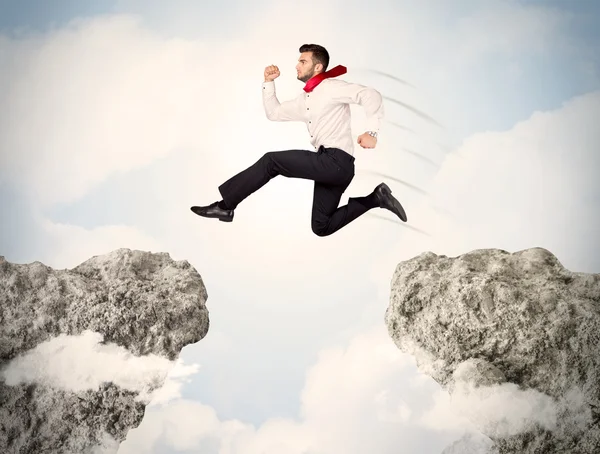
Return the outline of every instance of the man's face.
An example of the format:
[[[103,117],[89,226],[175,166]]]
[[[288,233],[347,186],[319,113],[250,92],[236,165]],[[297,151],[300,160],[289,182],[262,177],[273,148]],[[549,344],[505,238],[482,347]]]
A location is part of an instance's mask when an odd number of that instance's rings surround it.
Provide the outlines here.
[[[301,53],[296,66],[298,80],[303,82],[307,82],[311,78],[321,69],[322,64],[313,64],[312,56],[312,52],[304,52]]]

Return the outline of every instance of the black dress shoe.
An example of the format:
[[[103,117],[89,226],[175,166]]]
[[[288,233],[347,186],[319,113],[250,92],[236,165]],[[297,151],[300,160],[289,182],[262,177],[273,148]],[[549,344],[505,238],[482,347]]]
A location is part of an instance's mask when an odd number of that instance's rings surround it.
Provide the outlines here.
[[[382,183],[376,187],[374,191],[379,201],[379,207],[387,209],[397,215],[402,221],[407,222],[407,216],[400,202],[391,195],[392,191],[385,183]]]
[[[197,206],[192,206],[191,211],[200,216],[210,218],[216,218],[224,222],[232,222],[234,215],[234,210],[229,210],[223,209],[218,206],[218,202],[215,202],[205,207]]]

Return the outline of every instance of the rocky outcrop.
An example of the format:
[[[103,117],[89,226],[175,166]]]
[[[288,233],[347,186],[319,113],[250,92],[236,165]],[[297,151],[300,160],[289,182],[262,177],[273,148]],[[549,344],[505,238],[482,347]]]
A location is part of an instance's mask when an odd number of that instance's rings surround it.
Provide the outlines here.
[[[163,385],[166,374],[149,377],[143,388],[110,377],[110,371],[102,371],[103,380],[96,386],[75,386],[83,379],[59,368],[60,379],[43,379],[46,370],[31,370],[31,364],[52,365],[53,358],[44,360],[49,345],[54,342],[56,358],[65,347],[59,344],[70,336],[98,336],[99,344],[121,360],[127,355],[130,361],[150,359],[170,365],[184,347],[200,340],[208,333],[209,321],[206,305],[207,293],[200,275],[187,261],[173,261],[168,254],[119,249],[103,256],[96,256],[69,270],[55,270],[41,263],[13,264],[0,257],[0,453],[60,453],[115,452],[129,430],[140,425],[149,394]]]
[[[451,393],[452,400],[475,427],[495,443],[489,452],[508,453],[554,453],[591,454],[600,452],[600,274],[575,273],[565,269],[553,254],[541,247],[510,253],[499,249],[476,250],[454,258],[427,252],[398,265],[393,276],[390,302],[385,318],[390,335],[401,350],[415,356],[419,369],[432,377]]]

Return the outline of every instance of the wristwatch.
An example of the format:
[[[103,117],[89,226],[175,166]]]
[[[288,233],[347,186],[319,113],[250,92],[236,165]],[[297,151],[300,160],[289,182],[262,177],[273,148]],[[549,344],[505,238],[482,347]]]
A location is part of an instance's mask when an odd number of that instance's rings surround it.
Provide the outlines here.
[[[373,137],[376,138],[377,138],[377,132],[371,131],[367,131],[367,135],[368,134]]]

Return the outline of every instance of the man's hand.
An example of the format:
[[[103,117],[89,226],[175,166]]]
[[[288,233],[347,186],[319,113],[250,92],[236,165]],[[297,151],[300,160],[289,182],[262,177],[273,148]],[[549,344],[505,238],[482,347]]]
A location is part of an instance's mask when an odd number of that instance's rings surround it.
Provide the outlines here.
[[[278,77],[279,77],[280,73],[280,72],[278,67],[274,65],[270,65],[265,68],[264,74],[264,78],[265,82],[269,82],[272,81]]]
[[[363,133],[363,134],[359,136],[357,142],[361,147],[366,148],[375,148],[377,142],[377,138],[373,137],[367,133]]]

